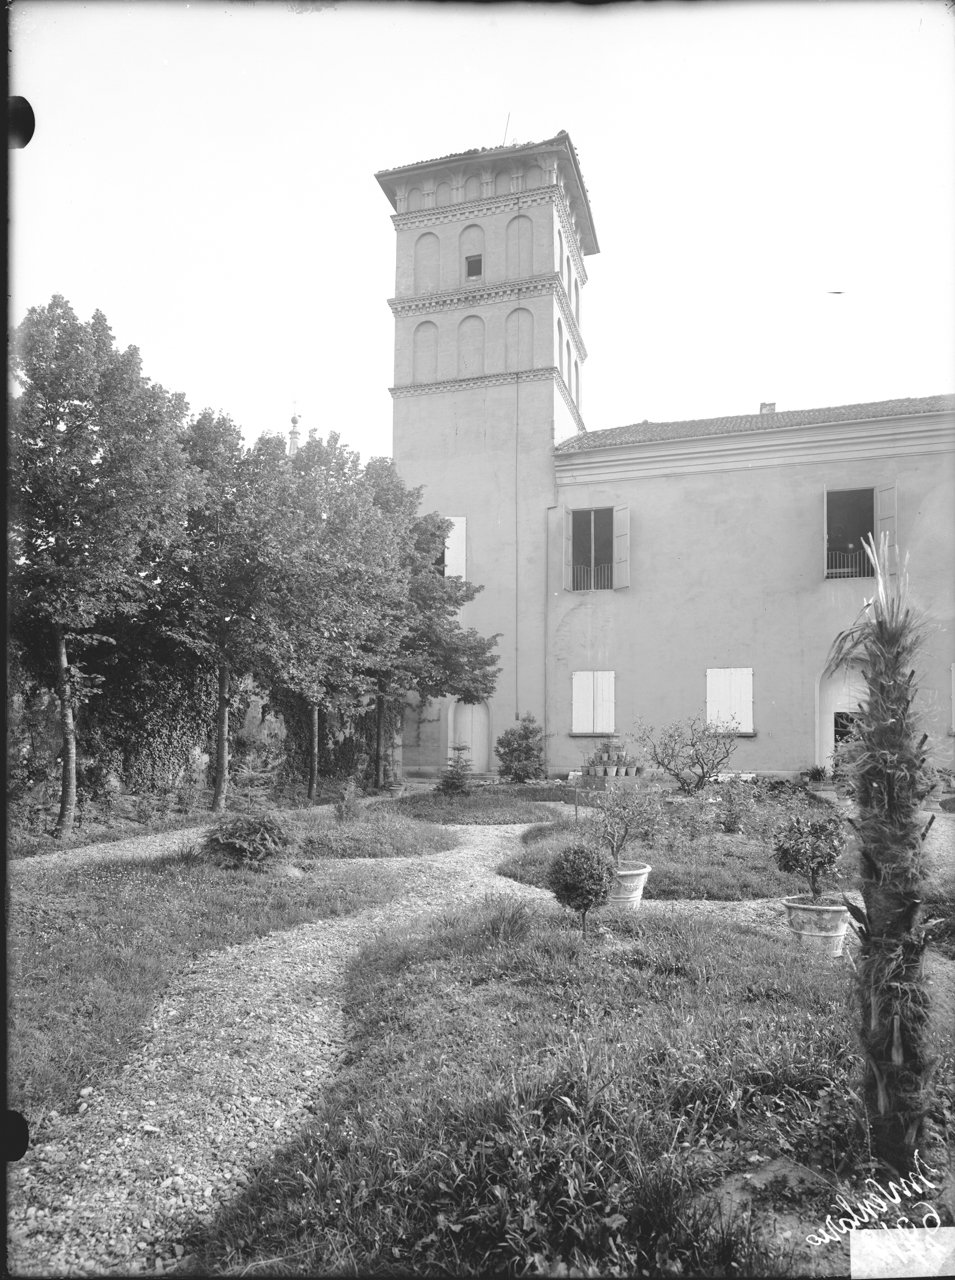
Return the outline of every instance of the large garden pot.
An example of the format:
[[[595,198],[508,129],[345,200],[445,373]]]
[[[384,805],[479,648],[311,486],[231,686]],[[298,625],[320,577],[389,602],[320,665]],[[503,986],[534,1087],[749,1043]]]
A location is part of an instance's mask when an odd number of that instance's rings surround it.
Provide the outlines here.
[[[832,899],[823,899],[816,901],[809,895],[784,899],[790,929],[802,945],[810,946],[834,957],[841,956],[849,919],[849,912],[845,905]]]
[[[609,899],[609,904],[636,910],[640,905],[646,880],[652,868],[648,864],[629,862],[621,862],[616,869],[616,882]]]

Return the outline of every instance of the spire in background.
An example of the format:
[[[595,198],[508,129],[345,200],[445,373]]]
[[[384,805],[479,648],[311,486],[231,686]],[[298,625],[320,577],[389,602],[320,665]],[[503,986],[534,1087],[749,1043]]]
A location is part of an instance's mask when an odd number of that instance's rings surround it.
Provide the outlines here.
[[[294,456],[298,450],[299,444],[299,438],[298,425],[299,419],[296,413],[293,413],[291,420],[291,430],[289,434],[289,448],[288,450],[289,456]]]

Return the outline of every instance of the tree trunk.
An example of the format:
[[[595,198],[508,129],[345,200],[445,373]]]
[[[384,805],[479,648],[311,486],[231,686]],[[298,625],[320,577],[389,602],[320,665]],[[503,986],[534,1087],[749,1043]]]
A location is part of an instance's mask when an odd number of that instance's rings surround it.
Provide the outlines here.
[[[53,837],[59,839],[71,832],[74,826],[76,806],[76,733],[72,699],[73,691],[69,676],[69,665],[65,639],[61,627],[54,626],[57,661],[56,690],[59,702],[62,737],[62,772],[60,809]]]
[[[379,680],[376,702],[376,741],[375,764],[375,787],[380,790],[384,784],[384,774],[385,752],[384,746],[385,730],[385,702],[382,682]]]
[[[309,704],[309,770],[307,799],[313,803],[317,795],[319,748],[319,708],[317,704]]]
[[[228,663],[221,661],[218,670],[218,706],[215,785],[211,812],[224,813],[228,788],[229,754],[229,744],[228,740],[229,728],[230,670]]]

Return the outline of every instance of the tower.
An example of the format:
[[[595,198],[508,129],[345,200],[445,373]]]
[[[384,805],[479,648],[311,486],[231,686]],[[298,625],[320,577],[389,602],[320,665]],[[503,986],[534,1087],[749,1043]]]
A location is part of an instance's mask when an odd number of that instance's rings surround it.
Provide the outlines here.
[[[571,139],[565,131],[544,142],[475,150],[379,172],[376,177],[393,208],[397,239],[395,296],[389,302],[395,317],[393,455],[404,483],[423,487],[423,510],[436,510],[455,521],[445,557],[445,572],[461,575],[484,589],[462,613],[462,624],[499,636],[500,676],[490,705],[469,709],[446,700],[406,717],[403,752],[404,768],[431,771],[444,767],[451,745],[467,741],[476,772],[493,768],[493,741],[526,710],[543,720],[545,705],[545,619],[547,599],[547,509],[555,504],[553,444],[585,429],[581,413],[581,368],[587,355],[580,329],[581,294],[588,280],[583,258],[598,251],[588,200]]]

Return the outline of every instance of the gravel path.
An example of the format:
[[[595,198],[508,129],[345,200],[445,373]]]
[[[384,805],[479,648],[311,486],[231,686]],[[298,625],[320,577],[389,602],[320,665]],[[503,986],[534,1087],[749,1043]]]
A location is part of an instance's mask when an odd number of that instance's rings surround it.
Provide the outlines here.
[[[405,887],[399,899],[359,915],[305,925],[200,957],[175,977],[143,1034],[143,1048],[112,1078],[85,1096],[85,1113],[50,1118],[23,1160],[8,1168],[8,1267],[17,1275],[92,1275],[163,1271],[183,1257],[183,1236],[248,1182],[251,1168],[299,1130],[323,1081],[333,1073],[346,1042],[342,1006],[345,967],[358,948],[378,932],[398,924],[407,925],[437,909],[481,900],[488,893],[510,893],[525,899],[550,899],[545,891],[498,877],[493,868],[517,847],[521,826],[457,827],[462,842],[455,850],[425,858],[392,860],[406,870]],[[644,902],[640,910],[648,915],[709,911],[776,932],[782,909],[776,901],[735,903]],[[53,863],[149,857],[176,848],[184,833],[174,832],[28,860],[23,866]],[[370,876],[381,863],[366,859]]]

